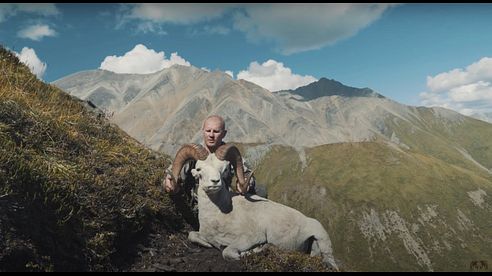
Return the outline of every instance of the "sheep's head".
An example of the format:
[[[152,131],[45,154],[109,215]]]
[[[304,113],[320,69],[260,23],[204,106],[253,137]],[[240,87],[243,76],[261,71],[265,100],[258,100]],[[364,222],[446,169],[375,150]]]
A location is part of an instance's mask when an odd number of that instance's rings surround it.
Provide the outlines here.
[[[208,156],[208,152],[203,146],[196,144],[185,144],[177,151],[176,156],[173,162],[172,169],[172,175],[177,182],[179,179],[178,177],[183,166],[186,161],[191,159],[196,160],[205,160]]]
[[[217,161],[227,161],[220,164],[227,164],[229,162],[233,165],[241,190],[245,191],[249,179],[245,180],[242,159],[240,153],[236,146],[232,144],[224,144],[215,150],[215,155],[213,159],[218,159]],[[172,167],[172,172],[175,179],[178,179],[178,176],[186,160],[191,159],[203,161],[210,157],[207,150],[203,146],[196,144],[184,144],[178,151]],[[216,169],[222,174],[221,166],[217,165]],[[199,171],[195,171],[198,177],[202,169]],[[203,162],[197,162],[198,164]]]
[[[220,160],[214,155],[209,155],[205,161],[198,160],[194,169],[191,171],[193,175],[199,182],[199,187],[204,190],[208,194],[213,194],[221,190],[223,186],[224,182],[223,177],[225,171],[229,165],[229,161],[225,160]]]

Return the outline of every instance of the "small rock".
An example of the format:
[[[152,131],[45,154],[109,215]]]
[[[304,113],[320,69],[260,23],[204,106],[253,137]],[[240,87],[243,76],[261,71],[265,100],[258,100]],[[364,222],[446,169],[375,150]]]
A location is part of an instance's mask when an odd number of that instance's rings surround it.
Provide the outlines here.
[[[137,245],[137,249],[140,249],[138,250],[145,252],[149,252],[150,250],[150,252],[154,251],[155,253],[156,249],[155,248],[147,247],[143,246],[145,245],[139,244]]]
[[[154,267],[159,270],[161,271],[168,272],[176,272],[176,269],[173,267],[168,265],[160,264],[153,264],[153,268]]]
[[[177,258],[172,258],[167,261],[168,266],[169,265],[173,265],[178,264],[186,261],[183,258],[179,257]]]
[[[199,253],[203,251],[199,248],[189,248],[186,250],[190,253]]]

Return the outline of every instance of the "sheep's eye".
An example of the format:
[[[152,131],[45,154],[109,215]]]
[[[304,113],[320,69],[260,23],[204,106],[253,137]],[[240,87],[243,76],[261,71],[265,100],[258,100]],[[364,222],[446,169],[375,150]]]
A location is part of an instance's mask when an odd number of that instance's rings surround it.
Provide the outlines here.
[[[198,172],[201,171],[201,168],[196,168],[197,173]]]

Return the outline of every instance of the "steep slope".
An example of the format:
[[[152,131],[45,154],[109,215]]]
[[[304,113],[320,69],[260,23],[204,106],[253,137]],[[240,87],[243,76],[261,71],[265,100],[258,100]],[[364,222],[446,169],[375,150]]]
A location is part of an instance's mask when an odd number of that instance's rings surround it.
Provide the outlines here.
[[[422,153],[394,148],[381,141],[333,144],[306,149],[307,165],[304,169],[296,151],[290,147],[274,146],[258,165],[256,174],[258,179],[267,185],[270,198],[294,207],[320,220],[328,230],[334,246],[334,254],[347,270],[368,271],[469,271],[471,262],[475,260],[490,260],[492,244],[492,177],[487,172],[466,169]]]
[[[417,116],[413,109],[385,98],[370,89],[360,89],[346,86],[336,81],[324,79],[293,91],[271,92],[244,80],[234,81],[227,74],[219,72],[210,73],[191,66],[174,66],[149,75],[116,74],[99,70],[83,72],[58,80],[54,84],[79,98],[92,101],[95,105],[109,113],[114,114],[111,120],[133,137],[152,148],[173,155],[183,141],[200,142],[200,130],[203,119],[210,114],[220,114],[225,118],[229,131],[227,140],[244,143],[281,144],[296,147],[309,147],[332,143],[366,141],[371,139],[376,135],[384,134],[384,118],[390,115],[407,119]]]
[[[299,149],[277,146],[263,147],[246,144],[243,150],[249,158],[256,161],[257,177],[261,183],[267,186],[269,197],[296,208],[320,220],[334,238],[334,254],[348,270],[379,271],[469,271],[471,262],[479,260],[491,260],[492,236],[492,139],[492,125],[445,109],[420,107],[412,109],[408,116],[394,116],[394,112],[387,113],[381,124],[382,133],[370,141],[359,143],[338,143],[303,149],[301,155]]]
[[[154,222],[165,225],[168,231],[177,231],[183,227],[183,220],[169,199],[160,192],[159,184],[163,176],[162,168],[170,163],[166,156],[151,151],[110,123],[103,117],[86,109],[81,101],[52,86],[47,85],[40,81],[12,54],[1,47],[0,52],[0,193],[0,271],[39,271],[117,270],[119,266],[135,257],[136,252],[135,245],[144,239]]]
[[[103,112],[91,109],[90,105],[62,91],[39,80],[10,52],[0,46],[0,272],[13,271],[289,271],[297,270],[316,271],[328,271],[319,258],[313,258],[305,254],[273,250],[266,252],[264,258],[256,258],[254,254],[241,261],[225,261],[219,250],[202,248],[187,241],[187,234],[197,222],[190,215],[190,209],[183,195],[170,197],[162,192],[161,184],[164,176],[164,170],[170,163],[168,156],[149,150],[106,119]]]
[[[259,118],[255,114],[257,110],[271,110],[263,117],[276,113],[285,113],[269,92],[257,86],[252,89],[241,82],[235,82],[227,74],[218,72],[209,73],[194,67],[179,66],[177,65],[150,75],[130,75],[126,78],[122,78],[117,74],[101,71],[92,71],[73,75],[53,83],[68,92],[81,98],[90,100],[100,107],[114,113],[113,121],[128,133],[152,148],[170,153],[177,149],[176,141],[185,140],[198,142],[202,120],[211,113],[220,113],[225,115],[231,130],[231,138],[236,139],[240,138],[246,142],[261,142],[281,139],[275,128],[271,129]],[[136,93],[134,89],[111,89],[111,95],[119,95],[110,101],[100,100],[101,95],[112,87],[136,87],[139,83],[144,83]],[[252,129],[258,129],[257,136],[248,136],[244,135]],[[135,96],[127,102],[122,100],[130,94]],[[293,115],[287,115],[287,119]]]
[[[361,89],[345,86],[341,83],[323,78],[316,82],[295,90],[271,92],[249,82],[241,80],[235,82],[227,74],[219,72],[210,73],[194,67],[176,66],[149,75],[119,74],[100,70],[81,72],[54,82],[58,86],[75,96],[90,101],[110,115],[111,120],[133,137],[153,149],[173,155],[183,141],[200,142],[200,133],[201,123],[206,116],[214,113],[224,116],[229,130],[226,140],[242,143],[271,144],[288,145],[297,148],[310,147],[333,143],[370,141],[377,136],[403,148],[413,145],[418,148],[423,149],[414,135],[406,142],[407,131],[418,131],[425,135],[436,135],[438,130],[440,136],[446,139],[455,135],[445,127],[465,120],[466,116],[440,108],[418,108],[401,104],[386,98],[367,88]],[[462,148],[454,150],[462,155]],[[425,151],[434,149],[428,147]]]
[[[335,257],[340,259],[347,269],[360,270],[468,270],[470,262],[475,260],[490,259],[491,237],[490,228],[491,222],[492,125],[446,109],[406,106],[386,98],[371,90],[348,87],[336,81],[325,79],[294,90],[271,92],[247,81],[234,81],[225,74],[218,72],[208,73],[193,67],[174,66],[152,75],[154,82],[144,89],[112,119],[145,144],[172,155],[183,142],[200,142],[200,124],[208,114],[219,114],[225,117],[229,132],[225,140],[240,143],[241,150],[253,166],[258,168],[257,178],[261,186],[267,186],[270,197],[320,219],[331,235],[336,236]],[[80,91],[80,85],[65,85],[66,78],[56,82],[58,86]],[[173,105],[165,104],[163,99],[173,99]],[[91,86],[98,87],[97,82],[91,82]],[[129,79],[143,76],[132,75]]]

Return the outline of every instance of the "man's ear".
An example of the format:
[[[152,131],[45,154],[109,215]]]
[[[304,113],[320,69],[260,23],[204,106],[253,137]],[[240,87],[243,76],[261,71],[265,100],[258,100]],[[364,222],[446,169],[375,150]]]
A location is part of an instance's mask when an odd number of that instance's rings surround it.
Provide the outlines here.
[[[224,130],[223,133],[223,137],[222,137],[223,139],[226,135],[227,134],[227,130]]]

